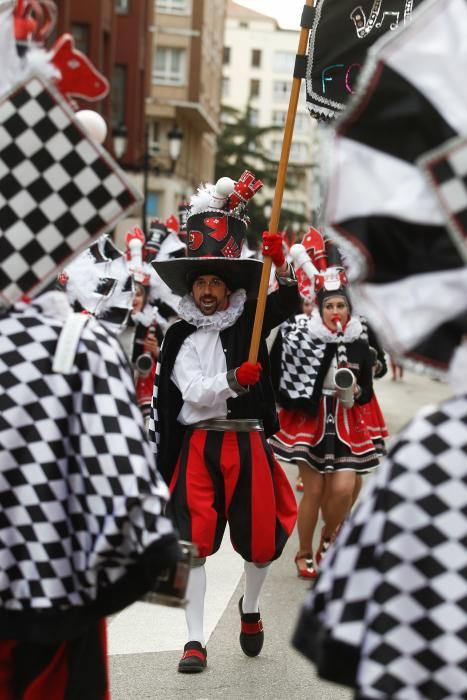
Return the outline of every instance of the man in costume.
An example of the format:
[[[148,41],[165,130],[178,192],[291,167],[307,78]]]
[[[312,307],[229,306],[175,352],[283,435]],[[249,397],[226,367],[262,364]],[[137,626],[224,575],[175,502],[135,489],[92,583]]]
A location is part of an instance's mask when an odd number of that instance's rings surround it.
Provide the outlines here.
[[[180,672],[200,672],[207,666],[203,624],[206,581],[205,558],[218,550],[228,521],[232,545],[245,561],[245,592],[239,603],[241,621],[240,644],[245,655],[256,656],[261,652],[264,635],[259,609],[259,596],[271,561],[279,557],[295,524],[296,506],[293,492],[282,469],[275,459],[266,440],[278,428],[273,391],[269,376],[269,361],[265,340],[261,341],[258,364],[246,362],[251,336],[262,262],[240,257],[246,229],[246,203],[261,184],[247,171],[236,183],[226,178],[199,191],[192,199],[187,225],[188,257],[183,260],[154,263],[155,269],[172,289],[183,297],[178,309],[181,320],[170,327],[163,341],[156,391],[153,429],[159,463],[172,494],[171,512],[182,537],[186,537],[198,546],[198,558],[190,576],[186,614],[189,639],[178,667]],[[272,257],[280,288],[267,297],[264,335],[297,310],[299,299],[293,271],[284,259],[281,235],[265,233],[263,237],[263,253]]]

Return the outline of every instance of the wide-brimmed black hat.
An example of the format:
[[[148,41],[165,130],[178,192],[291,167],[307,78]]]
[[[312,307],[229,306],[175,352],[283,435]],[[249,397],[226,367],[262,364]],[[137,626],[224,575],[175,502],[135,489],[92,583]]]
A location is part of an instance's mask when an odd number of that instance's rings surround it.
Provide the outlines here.
[[[174,293],[183,296],[191,291],[194,280],[201,275],[214,274],[220,277],[232,292],[241,288],[245,289],[249,298],[255,298],[258,292],[263,262],[240,257],[246,234],[246,223],[245,206],[229,209],[229,199],[238,202],[237,187],[242,185],[242,194],[246,184],[240,179],[238,183],[232,182],[231,196],[225,192],[224,181],[224,203],[219,192],[219,184],[209,186],[197,196],[202,206],[195,207],[192,200],[191,214],[187,217],[187,257],[179,259],[151,263],[155,270]],[[254,177],[249,173],[252,179],[248,184],[254,181]]]

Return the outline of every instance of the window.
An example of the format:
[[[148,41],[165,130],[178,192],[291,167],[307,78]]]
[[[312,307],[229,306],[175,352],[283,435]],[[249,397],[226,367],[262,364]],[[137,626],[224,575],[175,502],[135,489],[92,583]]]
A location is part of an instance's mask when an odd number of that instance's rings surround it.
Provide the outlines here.
[[[297,113],[295,117],[295,131],[298,132],[304,132],[306,129],[308,124],[309,118],[307,114],[301,113]]]
[[[252,49],[251,56],[251,66],[254,67],[258,67],[258,69],[261,65],[261,50],[257,49]]]
[[[286,122],[287,112],[282,110],[281,111],[275,110],[272,114],[272,125],[275,126],[280,126],[280,127],[284,126],[285,122]]]
[[[130,0],[115,0],[115,10],[117,14],[123,14],[121,15],[129,14],[129,8]]]
[[[185,81],[185,61],[186,53],[184,49],[165,47],[160,47],[156,49],[153,71],[153,82],[162,85],[182,85]]]
[[[75,42],[75,48],[88,56],[89,51],[90,37],[90,28],[88,24],[83,24],[73,23],[71,26],[71,32]]]
[[[249,123],[250,125],[254,126],[258,126],[259,118],[259,110],[255,109],[250,109],[248,113]]]
[[[159,217],[161,214],[160,207],[160,203],[161,197],[160,192],[149,192],[147,196],[146,203],[146,217]]]
[[[112,122],[114,126],[125,124],[125,100],[127,81],[127,65],[115,65],[113,70],[112,81],[111,99],[112,101]]]
[[[249,92],[250,97],[258,97],[260,93],[260,81],[256,79],[251,79],[250,82],[250,94]]]
[[[293,74],[295,63],[296,54],[292,52],[286,51],[275,51],[273,57],[273,67],[274,71],[282,73],[291,73]]]
[[[229,97],[230,93],[230,78],[226,77],[222,77],[222,97],[225,98]]]
[[[160,150],[160,126],[159,122],[152,120],[148,122],[148,149],[150,155],[156,155]]]
[[[249,27],[249,26],[248,22],[244,21],[239,21],[239,27],[244,29],[248,29]]]
[[[305,215],[305,206],[303,202],[295,200],[288,200],[284,198],[282,205],[283,208],[300,215]]]
[[[289,96],[290,85],[290,81],[274,81],[273,86],[273,100],[277,102],[280,101],[287,101]]]
[[[155,4],[156,10],[163,13],[184,15],[190,13],[190,8],[191,0],[156,0]]]
[[[230,64],[231,56],[231,48],[226,46],[224,46],[223,51],[223,63],[224,65],[228,65]]]
[[[282,140],[273,140],[271,144],[271,156],[274,160],[275,159],[279,160],[282,148]]]
[[[306,162],[308,158],[308,144],[301,142],[293,142],[291,145],[290,156],[290,160],[296,162]]]

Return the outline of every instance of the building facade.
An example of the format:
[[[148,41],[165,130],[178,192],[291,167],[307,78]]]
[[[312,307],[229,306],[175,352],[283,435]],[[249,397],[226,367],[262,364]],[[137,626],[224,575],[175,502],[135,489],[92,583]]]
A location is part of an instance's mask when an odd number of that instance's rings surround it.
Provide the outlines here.
[[[212,181],[214,173],[216,136],[219,130],[224,26],[227,0],[155,0],[155,10],[150,91],[146,106],[146,120],[148,131],[148,149],[150,156],[150,174],[148,186],[148,215],[164,218],[177,210],[178,204],[189,197],[201,181]],[[171,138],[175,131],[179,136],[178,159],[171,158],[170,150],[178,141]]]
[[[93,0],[56,0],[58,18],[55,36],[69,31],[74,38],[76,48],[86,54],[99,71],[105,75],[111,84],[110,95],[98,103],[80,105],[100,112],[108,124],[109,132],[105,145],[117,158],[146,198],[141,212],[135,212],[135,219],[120,225],[116,240],[121,238],[121,228],[137,223],[142,225],[154,217],[164,219],[177,212],[180,202],[188,199],[201,181],[212,181],[214,173],[216,136],[219,130],[224,26],[227,0]],[[126,135],[124,150],[118,154],[115,149],[113,135],[117,133]]]
[[[300,17],[297,17],[297,31],[281,29],[275,19],[243,7],[229,0],[224,41],[222,103],[243,113],[249,103],[252,123],[261,127],[277,126],[283,128],[286,119],[299,37]],[[297,187],[284,193],[282,207],[311,223],[313,216],[313,160],[316,148],[315,124],[309,115],[305,103],[305,85],[303,81],[296,118],[289,163],[298,165],[304,171]],[[264,150],[278,161],[281,154],[283,131],[274,131],[263,136]],[[261,195],[266,199],[272,199],[273,191],[264,188]],[[288,224],[296,228],[299,223],[292,218]]]

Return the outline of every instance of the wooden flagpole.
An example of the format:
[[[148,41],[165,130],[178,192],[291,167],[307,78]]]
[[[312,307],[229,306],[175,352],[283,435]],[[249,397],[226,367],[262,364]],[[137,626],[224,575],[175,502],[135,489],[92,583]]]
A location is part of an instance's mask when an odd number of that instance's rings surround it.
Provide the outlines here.
[[[297,108],[301,84],[301,77],[293,77],[287,116],[284,130],[284,134],[276,181],[274,196],[268,231],[272,233],[277,233],[278,229],[284,189]],[[270,257],[265,255],[259,289],[254,323],[248,361],[253,363],[257,361],[269,284],[272,262]],[[310,29],[302,27],[300,33],[297,55],[302,56],[306,55]],[[313,0],[306,0],[305,4],[313,7]]]

